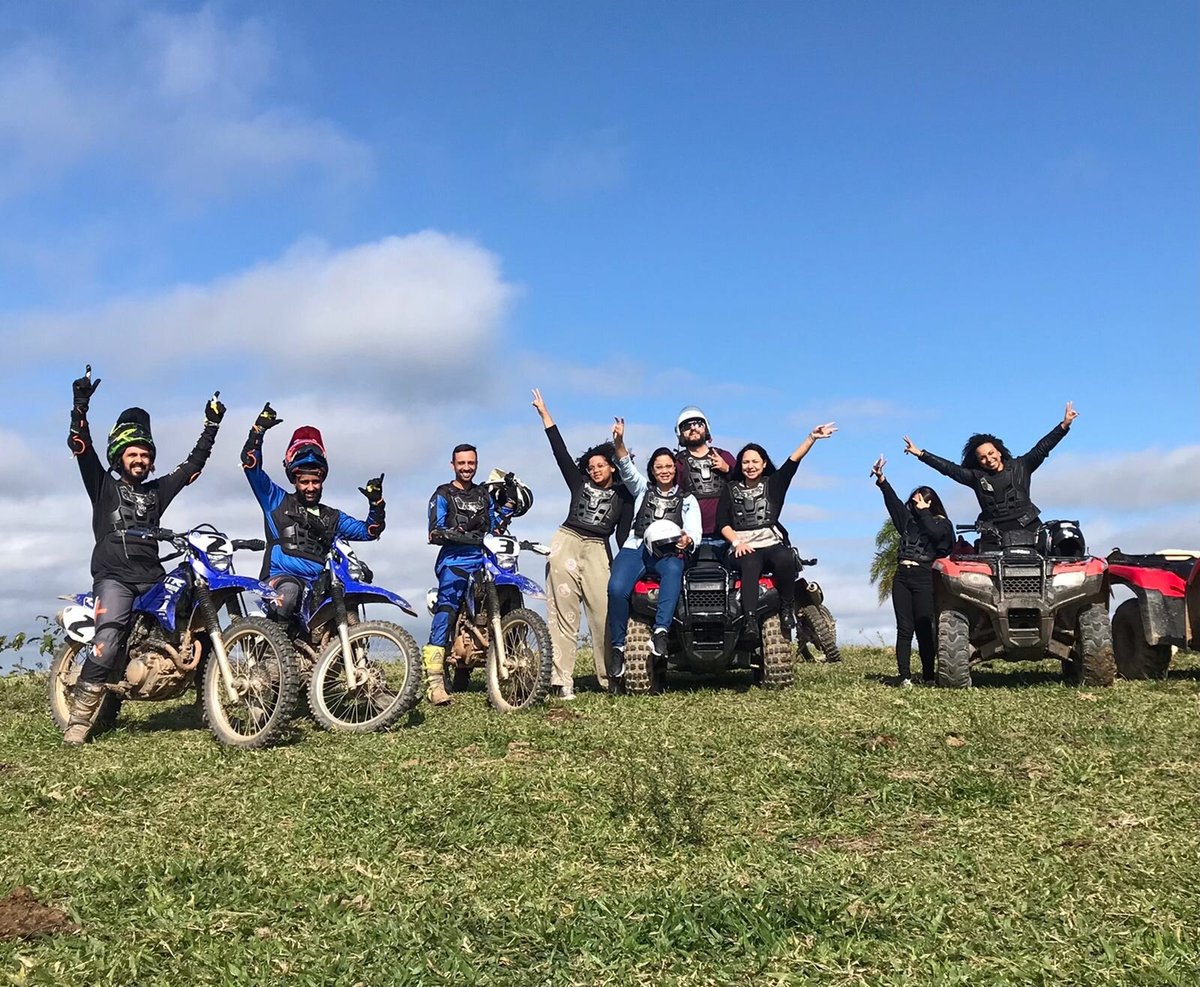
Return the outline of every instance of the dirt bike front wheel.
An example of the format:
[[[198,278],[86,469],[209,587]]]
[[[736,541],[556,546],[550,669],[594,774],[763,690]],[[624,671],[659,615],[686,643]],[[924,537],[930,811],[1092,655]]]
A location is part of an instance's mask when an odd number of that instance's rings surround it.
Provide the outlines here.
[[[488,647],[486,677],[489,703],[500,712],[510,713],[528,709],[542,702],[547,695],[553,664],[552,648],[549,632],[544,620],[535,612],[525,608],[517,608],[501,618],[501,632],[503,640],[504,668],[500,663],[500,650],[494,644]]]
[[[263,617],[235,619],[223,633],[222,639],[235,686],[236,699],[230,695],[223,677],[220,661],[214,655],[206,662],[202,690],[204,719],[216,739],[223,745],[246,749],[260,748],[277,742],[289,726],[298,697],[299,675],[291,642],[280,625]]]
[[[313,669],[308,694],[310,709],[318,724],[327,730],[364,733],[387,729],[418,703],[421,674],[420,651],[412,635],[397,624],[384,621],[365,621],[348,628],[348,637],[354,674],[354,685],[348,684],[345,657],[340,636],[335,635],[319,655]]]

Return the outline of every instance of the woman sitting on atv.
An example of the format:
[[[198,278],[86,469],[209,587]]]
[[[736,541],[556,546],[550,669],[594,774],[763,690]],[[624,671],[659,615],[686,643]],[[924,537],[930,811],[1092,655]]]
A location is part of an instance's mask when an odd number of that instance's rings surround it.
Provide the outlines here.
[[[917,447],[908,436],[904,436],[905,451],[955,481],[973,489],[980,507],[977,523],[981,526],[980,551],[996,551],[1004,544],[1001,533],[1018,530],[1036,531],[1040,520],[1038,507],[1032,502],[1030,492],[1031,476],[1066,434],[1077,415],[1071,402],[1067,402],[1063,419],[1026,454],[1014,458],[1002,441],[989,433],[978,433],[971,436],[964,447],[960,466]]]
[[[797,573],[795,557],[785,530],[777,523],[788,489],[800,462],[808,453],[815,441],[832,436],[837,431],[834,422],[815,427],[778,470],[762,446],[751,442],[739,452],[730,479],[723,490],[717,510],[717,529],[731,546],[727,562],[741,574],[741,603],[744,616],[744,636],[754,642],[761,636],[757,620],[759,578],[766,569],[774,574],[781,604],[780,619],[784,636],[790,640],[795,627],[794,595]]]

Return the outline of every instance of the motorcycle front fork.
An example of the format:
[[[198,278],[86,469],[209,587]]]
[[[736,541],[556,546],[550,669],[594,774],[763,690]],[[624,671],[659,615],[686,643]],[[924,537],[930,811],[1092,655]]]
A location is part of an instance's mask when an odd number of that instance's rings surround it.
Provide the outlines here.
[[[358,683],[358,678],[354,666],[348,631],[348,617],[346,608],[344,588],[340,582],[335,579],[331,587],[335,619],[342,649],[347,689],[354,689]]]
[[[197,582],[195,588],[198,603],[221,676],[223,687],[230,702],[236,704],[240,699],[224,643],[216,609],[208,585],[203,582]]]

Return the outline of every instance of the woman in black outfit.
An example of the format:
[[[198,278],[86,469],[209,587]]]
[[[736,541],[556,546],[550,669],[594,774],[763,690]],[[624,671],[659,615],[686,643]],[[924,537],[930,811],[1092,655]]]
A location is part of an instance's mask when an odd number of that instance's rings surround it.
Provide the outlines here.
[[[882,472],[887,462],[881,457],[874,466],[871,473],[882,492],[891,520],[899,534],[898,563],[892,586],[892,599],[897,625],[896,655],[901,688],[912,685],[910,665],[912,639],[915,631],[921,660],[923,681],[928,684],[935,681],[936,638],[934,624],[932,562],[949,553],[955,541],[954,528],[937,493],[928,486],[916,487],[906,503],[902,503]]]
[[[789,486],[800,462],[808,453],[815,441],[832,436],[837,430],[833,422],[815,427],[778,470],[762,446],[750,442],[739,452],[729,480],[722,489],[716,515],[716,529],[729,542],[731,550],[726,561],[742,574],[741,602],[744,616],[744,636],[751,641],[759,640],[760,630],[756,619],[759,591],[759,579],[765,568],[773,573],[780,598],[780,621],[785,638],[790,639],[795,627],[794,586],[797,575],[795,558],[785,530],[777,523]]]

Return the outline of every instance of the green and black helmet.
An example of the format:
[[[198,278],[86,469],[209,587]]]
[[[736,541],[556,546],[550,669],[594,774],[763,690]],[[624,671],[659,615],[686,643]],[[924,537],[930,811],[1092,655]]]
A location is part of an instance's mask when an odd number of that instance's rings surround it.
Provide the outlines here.
[[[107,456],[110,468],[117,466],[124,451],[131,446],[140,446],[148,449],[153,460],[156,454],[156,449],[151,432],[150,418],[147,412],[141,408],[133,407],[126,410],[119,415],[116,423],[108,435]]]

